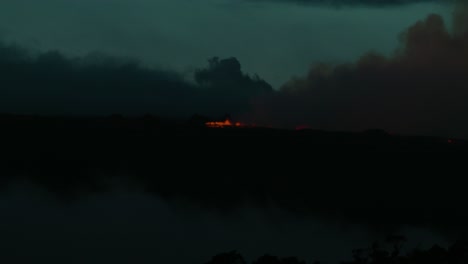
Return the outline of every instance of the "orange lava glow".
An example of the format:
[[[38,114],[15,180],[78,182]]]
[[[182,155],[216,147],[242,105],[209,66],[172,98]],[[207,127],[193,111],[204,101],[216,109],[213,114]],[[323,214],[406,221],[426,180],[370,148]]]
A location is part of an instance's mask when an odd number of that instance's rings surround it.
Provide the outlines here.
[[[211,122],[207,122],[204,124],[208,127],[217,128],[234,127],[241,127],[245,126],[245,125],[239,122],[235,122],[235,123],[232,122],[228,119],[224,120],[226,121]]]

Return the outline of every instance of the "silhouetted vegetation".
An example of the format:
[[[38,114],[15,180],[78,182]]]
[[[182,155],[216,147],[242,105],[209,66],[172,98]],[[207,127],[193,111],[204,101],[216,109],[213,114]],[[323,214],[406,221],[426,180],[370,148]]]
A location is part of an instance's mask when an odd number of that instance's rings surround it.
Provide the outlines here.
[[[353,250],[351,260],[342,261],[341,264],[457,264],[468,263],[468,241],[462,240],[457,241],[447,248],[442,247],[436,244],[427,249],[423,249],[419,248],[409,249],[403,254],[401,250],[403,247],[400,240],[395,241],[391,240],[384,243],[374,242],[369,248],[361,248]],[[205,264],[241,264],[248,263],[238,251],[232,251],[215,255],[211,261]],[[277,256],[266,254],[251,262],[253,264],[308,264],[296,257],[289,257],[281,258]],[[320,264],[320,261],[315,261],[311,264]]]

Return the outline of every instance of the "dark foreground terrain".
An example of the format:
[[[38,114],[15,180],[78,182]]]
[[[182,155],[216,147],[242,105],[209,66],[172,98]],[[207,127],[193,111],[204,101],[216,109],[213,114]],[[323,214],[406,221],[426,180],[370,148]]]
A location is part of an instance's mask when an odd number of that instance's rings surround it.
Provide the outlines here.
[[[196,207],[201,206],[222,214],[247,205],[262,208],[276,207],[289,211],[298,216],[313,215],[333,221],[340,219],[346,222],[363,224],[379,232],[390,233],[405,225],[428,228],[454,238],[468,238],[468,212],[465,207],[468,196],[465,181],[464,164],[448,152],[468,151],[468,146],[464,140],[441,138],[391,135],[379,130],[370,130],[359,133],[306,130],[289,130],[247,127],[209,128],[200,120],[174,121],[148,116],[137,118],[124,118],[120,116],[77,118],[0,115],[0,145],[1,149],[0,186],[6,188],[13,182],[25,182],[32,183],[57,195],[59,201],[68,203],[92,193],[110,191],[113,181],[136,187],[168,201]],[[466,242],[446,250],[437,246],[427,251],[415,251],[407,256],[396,257],[392,250],[384,252],[374,247],[362,253],[355,252],[353,264],[376,263],[466,263]],[[227,252],[211,259],[211,264],[246,263],[237,252]],[[271,256],[258,258],[256,264],[279,263],[303,263],[296,259],[281,260]],[[362,155],[363,150],[376,154]],[[444,156],[434,152],[445,152]]]
[[[7,168],[15,164],[13,170],[30,169],[37,171],[41,168],[66,166],[77,171],[82,169],[107,170],[122,172],[126,170],[147,172],[156,170],[169,165],[171,170],[207,168],[200,170],[205,173],[220,169],[225,172],[237,169],[243,170],[252,169],[251,165],[261,167],[262,171],[269,171],[269,167],[283,164],[294,170],[304,172],[300,167],[309,162],[309,169],[324,164],[312,163],[324,158],[333,164],[334,160],[326,157],[345,156],[350,160],[360,153],[369,152],[418,153],[412,157],[426,156],[431,152],[458,152],[468,150],[467,141],[457,139],[415,136],[390,135],[384,131],[374,130],[359,132],[341,132],[323,131],[308,129],[294,130],[257,127],[236,127],[210,128],[205,125],[207,119],[195,118],[188,120],[171,120],[150,116],[127,118],[118,115],[106,117],[52,117],[5,115],[0,115],[0,152],[3,162],[7,163]],[[362,169],[373,167],[375,162],[369,160]],[[397,158],[409,156],[406,154],[395,156]],[[380,159],[384,163],[392,158]],[[336,164],[330,167],[345,168]]]
[[[392,223],[429,221],[435,223],[446,223],[449,218],[453,229],[468,222],[468,213],[462,208],[467,195],[462,162],[451,160],[451,155],[428,155],[420,152],[451,152],[468,150],[465,141],[443,138],[419,137],[409,137],[387,134],[381,131],[366,131],[361,133],[329,132],[309,130],[286,130],[263,128],[206,128],[203,121],[170,121],[149,116],[138,118],[125,118],[118,116],[99,118],[69,118],[2,115],[0,119],[1,131],[0,141],[1,151],[1,186],[18,179],[34,182],[57,194],[66,201],[84,193],[106,190],[108,181],[117,179],[140,186],[145,190],[167,199],[182,199],[223,210],[228,210],[246,201],[262,206],[272,202],[277,206],[302,213],[349,214],[352,220],[371,222],[377,225]],[[361,155],[361,151],[382,152],[414,152],[419,154],[403,155],[386,154]]]

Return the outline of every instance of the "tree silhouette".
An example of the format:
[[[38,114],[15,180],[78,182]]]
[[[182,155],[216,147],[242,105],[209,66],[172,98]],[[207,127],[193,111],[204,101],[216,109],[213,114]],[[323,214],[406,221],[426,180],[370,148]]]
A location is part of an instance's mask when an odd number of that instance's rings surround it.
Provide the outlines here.
[[[282,264],[305,264],[305,261],[302,261],[300,260],[296,257],[287,257],[282,260]]]
[[[233,250],[233,251],[221,253],[221,254],[216,255],[208,262],[205,264],[247,264],[242,255],[237,252],[238,251]]]
[[[280,264],[282,263],[280,259],[276,256],[272,256],[267,254],[260,257],[255,261],[254,260],[253,264]]]
[[[288,257],[281,259],[278,257],[267,254],[260,257],[255,261],[254,260],[253,264],[305,264],[305,261],[301,261],[296,257]]]
[[[392,256],[393,257],[397,257],[400,253],[404,243],[407,241],[406,237],[399,235],[391,235],[386,238],[386,242],[391,244],[393,246],[393,250],[391,254]]]
[[[356,249],[352,251],[352,261],[342,261],[341,264],[468,264],[468,240],[461,240],[457,241],[447,249],[442,247],[437,244],[426,250],[416,248],[403,255],[401,254],[402,243],[406,241],[405,236],[399,236],[393,235],[386,238],[385,243],[374,242],[370,247]],[[237,251],[231,251],[214,256],[211,261],[205,264],[247,264],[242,257]],[[254,264],[306,264],[306,262],[300,260],[296,257],[290,257],[282,258],[272,255],[266,254],[251,263]],[[386,246],[392,246],[391,252],[384,247]],[[319,260],[312,263],[315,264],[320,264]]]

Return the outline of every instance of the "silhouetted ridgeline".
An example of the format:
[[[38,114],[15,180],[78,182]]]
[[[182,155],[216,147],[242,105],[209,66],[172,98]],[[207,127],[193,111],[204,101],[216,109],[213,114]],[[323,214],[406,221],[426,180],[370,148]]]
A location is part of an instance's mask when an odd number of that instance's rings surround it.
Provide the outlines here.
[[[440,151],[467,150],[468,146],[464,140],[457,139],[417,136],[410,136],[392,135],[380,130],[369,130],[361,132],[337,132],[308,129],[293,130],[258,127],[236,127],[220,129],[212,129],[205,126],[205,122],[211,120],[200,116],[187,120],[164,119],[150,115],[138,117],[124,117],[120,115],[115,115],[107,117],[81,117],[0,115],[1,132],[7,142],[19,144],[32,151],[47,151],[58,147],[62,151],[67,151],[71,154],[83,148],[97,150],[103,144],[111,144],[117,147],[123,147],[129,145],[140,148],[138,152],[131,155],[144,153],[146,146],[156,142],[160,147],[162,143],[176,143],[189,140],[183,143],[197,142],[192,138],[203,136],[207,146],[215,147],[219,151],[238,146],[247,147],[253,143],[280,144],[284,143],[293,147],[317,147],[323,150],[336,148],[357,151],[361,150],[384,151]],[[237,143],[233,146],[215,145],[223,140]],[[218,136],[242,136],[242,138],[222,138]],[[46,148],[32,148],[45,143]],[[254,141],[250,141],[251,137],[255,137]],[[29,154],[21,152],[21,156]],[[256,149],[252,144],[251,149]],[[139,145],[133,143],[143,143]]]
[[[140,117],[125,117],[118,115],[106,117],[53,117],[0,115],[2,152],[5,161],[20,163],[15,169],[29,168],[34,171],[50,162],[56,167],[67,162],[75,163],[73,171],[78,171],[84,169],[121,171],[125,170],[147,172],[154,171],[159,160],[171,160],[184,163],[196,159],[209,171],[210,166],[221,165],[226,169],[246,165],[250,162],[254,164],[262,163],[267,158],[278,158],[284,162],[289,161],[298,162],[296,158],[323,153],[338,153],[342,151],[411,151],[463,151],[468,149],[468,145],[463,140],[442,138],[390,135],[380,130],[370,130],[359,133],[351,132],[331,132],[315,130],[291,130],[256,127],[247,127],[209,128],[205,126],[206,118],[200,117],[187,120],[170,120],[149,115]],[[198,160],[201,156],[206,156],[207,160]],[[178,166],[172,168],[177,171]]]
[[[1,121],[2,185],[15,180],[25,180],[34,182],[67,200],[92,192],[101,192],[109,189],[108,181],[121,180],[166,199],[199,204],[223,213],[246,203],[261,207],[276,206],[301,214],[320,214],[326,217],[345,217],[351,222],[356,221],[391,229],[399,224],[434,225],[457,230],[467,227],[468,213],[463,209],[467,196],[462,178],[451,180],[452,170],[456,166],[433,160],[419,162],[416,155],[398,157],[378,154],[374,157],[355,155],[360,151],[453,151],[467,149],[464,141],[455,140],[450,143],[446,139],[389,135],[380,131],[369,131],[361,133],[331,132],[308,130],[299,131],[261,128],[206,128],[203,122],[167,120],[151,116],[126,118],[120,116],[80,118],[1,115]],[[433,174],[443,177],[428,177]]]

